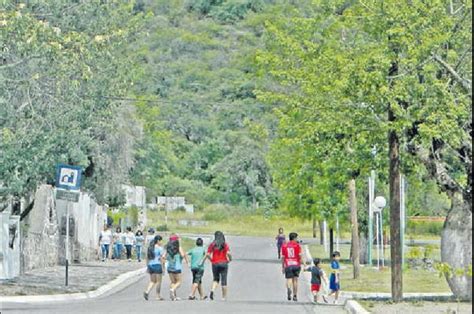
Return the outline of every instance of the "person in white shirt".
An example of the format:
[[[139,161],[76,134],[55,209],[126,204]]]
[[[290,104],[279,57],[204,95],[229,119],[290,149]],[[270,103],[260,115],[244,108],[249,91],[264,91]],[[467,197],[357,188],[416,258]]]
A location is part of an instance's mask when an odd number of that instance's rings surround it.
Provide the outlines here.
[[[126,232],[124,238],[125,245],[126,251],[126,255],[129,262],[131,262],[132,253],[132,249],[135,241],[135,236],[133,232],[131,227],[127,227],[126,230]]]
[[[104,230],[100,232],[99,240],[99,244],[101,248],[102,254],[102,261],[105,262],[109,257],[110,247],[112,240],[112,233],[108,225],[104,225]]]
[[[120,227],[118,227],[117,226],[116,231],[113,235],[114,247],[114,259],[116,260],[120,260],[123,247],[123,236],[124,236]]]
[[[154,239],[155,237],[155,229],[153,228],[149,228],[148,231],[148,235],[147,233],[145,241],[146,247],[148,247]]]

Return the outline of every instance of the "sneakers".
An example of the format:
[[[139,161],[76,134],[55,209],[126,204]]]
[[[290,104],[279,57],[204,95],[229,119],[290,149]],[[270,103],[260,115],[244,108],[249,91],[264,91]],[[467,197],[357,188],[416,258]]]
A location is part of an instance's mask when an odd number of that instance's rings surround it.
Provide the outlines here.
[[[196,297],[194,296],[189,296],[188,299],[189,300],[194,301],[192,300],[196,300]]]
[[[146,292],[144,292],[143,295],[144,299],[148,301],[149,297],[149,294]]]
[[[296,302],[298,301],[297,297],[295,294],[293,297],[293,301]]]
[[[291,289],[288,288],[287,291],[287,297],[288,301],[291,301],[292,299],[291,294],[292,296],[292,292]]]

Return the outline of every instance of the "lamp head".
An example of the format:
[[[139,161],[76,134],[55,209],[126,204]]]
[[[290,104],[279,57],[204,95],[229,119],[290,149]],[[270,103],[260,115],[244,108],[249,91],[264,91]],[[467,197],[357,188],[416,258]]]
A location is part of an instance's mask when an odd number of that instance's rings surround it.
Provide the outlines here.
[[[387,201],[383,196],[379,196],[375,198],[374,203],[374,205],[378,208],[376,209],[382,210],[387,205]]]

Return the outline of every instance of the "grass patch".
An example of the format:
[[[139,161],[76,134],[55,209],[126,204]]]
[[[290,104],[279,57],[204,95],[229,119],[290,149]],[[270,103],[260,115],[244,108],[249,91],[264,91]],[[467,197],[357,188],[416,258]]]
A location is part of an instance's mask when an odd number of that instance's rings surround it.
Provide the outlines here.
[[[165,224],[165,213],[162,211],[147,211],[149,226],[153,227],[161,231],[167,231],[183,233],[194,233],[211,234],[218,230],[222,231],[227,234],[238,235],[270,237],[274,237],[281,226],[287,234],[294,231],[307,238],[312,237],[313,233],[311,221],[304,221],[298,218],[290,217],[283,215],[275,215],[267,217],[260,213],[253,212],[242,208],[225,205],[212,205],[208,209],[191,214],[180,211],[176,211],[168,213],[168,225]],[[408,244],[410,240],[438,240],[440,237],[429,233],[425,234],[420,233],[418,234],[409,234],[405,237]],[[341,230],[340,239],[349,240],[351,236],[349,228],[351,224],[345,224],[341,223]],[[188,220],[203,221],[208,224],[204,226],[183,226],[179,224],[179,220]],[[418,227],[417,232],[425,230]],[[317,230],[317,235],[319,238],[319,230]]]
[[[231,215],[227,214],[221,214],[217,215],[214,211],[210,212],[198,212],[193,215],[181,212],[173,212],[168,214],[168,228],[171,232],[205,234],[211,234],[218,230],[222,231],[227,234],[236,235],[271,237],[276,236],[277,232],[280,227],[284,228],[286,233],[293,231],[297,232],[303,237],[312,237],[312,223],[307,221],[305,222],[297,218],[292,218],[284,216],[273,216],[266,219],[263,215],[255,214],[241,214],[235,213]],[[149,210],[148,215],[149,225],[155,227],[165,225],[165,216],[164,212],[150,212]],[[187,220],[206,221],[208,225],[202,226],[183,226],[179,224],[179,220]]]
[[[422,258],[426,257],[431,259],[435,261],[441,261],[441,254],[440,245],[427,245],[423,246],[407,246],[405,252],[405,259],[414,258]],[[329,259],[329,253],[325,251],[323,246],[319,245],[310,245],[310,251],[312,256],[324,259]],[[350,250],[351,248],[349,244],[340,244],[339,249],[341,256],[343,260],[350,260]],[[386,261],[390,259],[390,246],[385,246],[384,251],[384,256]],[[374,245],[373,259],[377,259],[377,257]]]
[[[418,301],[398,303],[394,303],[389,301],[372,301],[360,300],[359,303],[368,311],[375,314],[398,313],[420,313],[424,314],[429,313],[444,313],[448,314],[459,313],[459,314],[466,313],[472,313],[472,303],[460,302],[440,302]]]
[[[353,268],[351,264],[342,263],[343,269],[341,273],[341,285],[343,291],[377,293],[391,293],[391,272],[390,268],[386,268],[380,271],[371,267],[361,267],[361,275],[359,279],[355,280],[352,278]],[[435,273],[424,270],[413,270],[409,269],[404,271],[404,293],[443,293],[450,292],[450,289],[444,277],[440,277],[438,273]],[[324,264],[323,267],[328,275],[330,271],[330,268],[328,264]]]

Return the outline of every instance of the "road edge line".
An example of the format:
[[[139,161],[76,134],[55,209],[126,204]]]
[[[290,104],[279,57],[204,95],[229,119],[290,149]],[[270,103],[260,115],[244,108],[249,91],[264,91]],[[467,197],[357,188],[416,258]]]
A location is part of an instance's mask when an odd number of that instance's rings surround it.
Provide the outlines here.
[[[127,286],[139,280],[145,273],[146,268],[144,267],[137,270],[131,271],[120,275],[116,278],[96,289],[91,291],[79,293],[66,294],[46,295],[15,296],[0,296],[0,303],[43,303],[48,302],[71,301],[88,299],[97,298],[117,288],[128,280],[136,276],[137,276],[136,281],[131,282],[127,283],[126,287]]]

